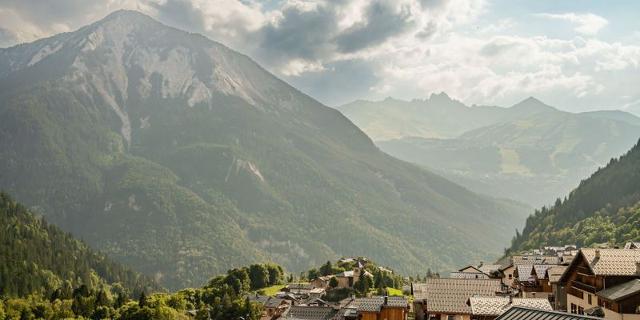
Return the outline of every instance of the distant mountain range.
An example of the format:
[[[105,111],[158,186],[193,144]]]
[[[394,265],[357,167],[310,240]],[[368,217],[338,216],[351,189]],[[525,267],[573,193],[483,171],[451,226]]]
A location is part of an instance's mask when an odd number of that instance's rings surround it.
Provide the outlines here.
[[[363,132],[337,111],[323,105],[271,75],[252,60],[202,36],[167,27],[138,12],[120,11],[80,30],[0,50],[0,186],[53,223],[78,236],[115,259],[153,277],[169,288],[196,286],[232,267],[271,259],[293,271],[299,271],[342,255],[365,255],[406,274],[449,268],[470,260],[484,259],[497,255],[529,210],[512,202],[479,195],[430,172],[382,153]]]
[[[20,297],[32,294],[42,294],[48,298],[57,290],[68,288],[69,291],[83,285],[96,289],[117,283],[121,285],[131,296],[136,297],[143,291],[158,290],[160,286],[151,279],[129,269],[90,249],[87,245],[29,212],[26,208],[12,199],[6,194],[0,192],[0,226],[4,229],[0,233],[0,294],[4,297]]]
[[[640,136],[640,118],[622,111],[603,111],[579,113],[571,113],[558,110],[534,98],[529,98],[509,108],[482,106],[466,106],[443,93],[433,95],[427,100],[404,101],[392,99],[376,102],[359,101],[337,108],[372,137],[382,150],[398,158],[421,165],[473,190],[496,197],[506,197],[536,206],[552,203],[556,198],[566,195],[579,181],[604,164],[612,157],[617,157],[631,147]]]
[[[597,171],[587,179],[581,182],[570,194],[568,198],[556,201],[553,206],[541,208],[528,218],[524,230],[513,239],[511,250],[516,251],[535,248],[539,248],[543,245],[577,244],[579,246],[592,246],[597,244],[622,245],[628,241],[640,241],[640,144],[637,144],[628,152],[620,158],[612,159],[607,166]]]

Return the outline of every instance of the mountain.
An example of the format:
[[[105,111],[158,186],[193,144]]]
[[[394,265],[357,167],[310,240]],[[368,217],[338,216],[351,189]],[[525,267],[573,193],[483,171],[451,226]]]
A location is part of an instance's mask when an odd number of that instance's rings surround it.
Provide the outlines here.
[[[549,106],[534,98],[529,98],[509,108],[489,107],[469,107],[447,100],[442,104],[434,102],[434,95],[425,102],[403,102],[402,107],[381,102],[373,103],[375,111],[381,109],[415,119],[431,119],[419,123],[424,132],[431,130],[438,134],[422,135],[417,132],[405,132],[416,136],[405,135],[399,131],[395,131],[397,138],[375,142],[384,151],[398,158],[421,165],[473,190],[496,197],[506,197],[535,206],[551,203],[555,198],[566,194],[582,179],[604,164],[612,157],[618,156],[630,148],[640,136],[640,119],[628,113],[620,111],[604,111],[577,113],[564,112]],[[360,114],[370,112],[365,107],[353,109],[353,104],[346,113],[357,124]],[[439,129],[444,123],[456,123],[460,126],[456,132],[446,132]],[[421,111],[409,106],[421,106]],[[434,109],[441,113],[437,117]]]
[[[377,102],[359,100],[342,106],[336,107],[375,141],[383,141],[411,137],[434,138],[444,139],[456,137],[467,131],[525,116],[555,111],[555,109],[546,105],[534,98],[529,98],[510,108],[504,108],[489,106],[477,106],[469,107],[458,101],[450,98],[445,92],[438,94],[432,94],[428,99],[407,101],[390,98]]]
[[[92,250],[87,245],[45,221],[36,217],[23,206],[13,200],[6,193],[0,193],[0,225],[4,230],[0,234],[0,295],[6,297],[25,296],[31,294],[45,294],[48,298],[53,291],[64,286],[67,281],[72,289],[84,284],[93,289],[103,285],[119,283],[131,293],[146,290],[156,290],[160,287],[151,279],[134,272],[110,260],[103,255]]]
[[[544,245],[575,244],[579,246],[590,246],[595,244],[608,243],[614,245],[619,245],[629,241],[640,241],[640,144],[636,144],[631,150],[619,158],[614,158],[605,166],[583,181],[563,200],[558,199],[552,207],[543,207],[528,218],[525,228],[513,239],[511,250],[516,251],[540,247]]]
[[[118,11],[95,23],[75,31],[0,51],[0,186],[52,222],[80,237],[110,256],[160,280],[168,288],[196,286],[231,267],[272,260],[295,272],[343,255],[367,255],[402,272],[413,273],[427,268],[442,269],[467,261],[495,255],[526,215],[526,208],[504,201],[478,195],[437,175],[391,157],[380,151],[369,138],[338,111],[323,105],[271,75],[251,59],[209,39],[162,25],[149,17],[133,11]]]

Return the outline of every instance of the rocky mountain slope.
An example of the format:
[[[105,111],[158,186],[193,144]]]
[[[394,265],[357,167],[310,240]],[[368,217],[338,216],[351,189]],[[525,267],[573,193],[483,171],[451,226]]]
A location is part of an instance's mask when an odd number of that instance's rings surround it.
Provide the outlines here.
[[[138,12],[120,11],[82,29],[0,51],[0,186],[65,230],[71,231],[116,259],[155,277],[170,288],[195,286],[230,267],[272,259],[295,272],[341,255],[367,255],[402,272],[424,271],[425,266],[438,269],[497,254],[527,213],[522,207],[473,193],[430,172],[381,153],[368,137],[339,112],[321,104],[274,77],[250,59],[204,37],[167,27]]]

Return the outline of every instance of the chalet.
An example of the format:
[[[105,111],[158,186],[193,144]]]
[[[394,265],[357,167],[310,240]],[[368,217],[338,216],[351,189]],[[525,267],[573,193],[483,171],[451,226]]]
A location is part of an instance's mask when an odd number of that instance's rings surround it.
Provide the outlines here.
[[[519,307],[511,307],[511,308],[495,319],[498,320],[569,320],[603,320],[600,318],[592,317],[588,316],[571,314],[563,312],[543,310],[533,308]]]
[[[493,264],[483,264],[481,263],[478,267],[479,270],[486,274],[491,278],[500,278],[502,277],[502,273],[501,271],[502,267],[501,265]]]
[[[435,279],[428,279],[423,283],[416,283],[412,285],[412,289],[414,297],[414,308],[416,320],[432,319],[437,320],[471,320],[471,308],[467,303],[468,299],[473,296],[495,296],[498,294],[503,294],[501,279],[473,279],[437,278]]]
[[[335,277],[338,283],[337,288],[353,288],[353,285],[358,281],[361,272],[364,272],[365,276],[373,278],[373,275],[367,271],[363,269],[358,268],[354,268],[354,270],[346,271],[340,273],[335,275]]]
[[[356,299],[354,303],[357,309],[357,319],[364,320],[406,320],[408,315],[409,307],[407,299],[404,297],[386,297],[388,296],[381,297],[361,298]]]
[[[597,293],[599,307],[603,309],[603,316],[607,319],[624,320],[622,319],[635,320],[640,319],[640,279],[635,279],[598,292]]]
[[[514,288],[515,286],[515,279],[514,275],[516,267],[512,264],[511,264],[504,266],[500,269],[500,273],[502,277],[502,281],[505,286],[509,288]]]
[[[457,271],[450,273],[450,278],[476,279],[480,279],[501,278],[501,266],[497,265],[485,264],[481,263],[478,267],[471,265],[465,267]]]
[[[450,278],[471,279],[488,279],[490,278],[489,274],[486,273],[477,267],[470,265],[456,271],[450,273]]]
[[[516,279],[516,287],[520,290],[520,295],[524,298],[546,298],[552,294],[552,289],[546,276],[546,270],[551,267],[551,265],[541,264],[522,264],[515,267],[514,276]]]
[[[308,295],[312,289],[314,289],[313,285],[309,283],[294,283],[286,286],[283,290],[283,291],[288,292],[295,295]]]
[[[567,266],[552,266],[546,270],[546,277],[548,280],[551,287],[552,294],[549,298],[553,306],[554,310],[566,310],[566,292],[564,284],[559,281],[567,268]]]
[[[261,318],[261,320],[275,319],[281,316],[289,307],[291,302],[287,300],[268,296],[254,295],[256,296],[249,296],[249,301],[259,304],[263,307]]]
[[[471,308],[471,319],[476,320],[493,320],[505,312],[512,307],[525,307],[549,311],[553,310],[551,304],[547,299],[533,298],[517,298],[497,296],[490,297],[474,296],[469,298],[467,303]]]
[[[311,285],[315,288],[323,288],[325,289],[329,287],[329,283],[331,279],[334,277],[330,275],[328,276],[322,276],[318,277],[310,282]]]
[[[640,278],[640,250],[634,249],[581,249],[575,258],[561,277],[560,282],[564,284],[567,292],[567,310],[574,314],[604,314],[606,319],[617,319],[618,315],[624,315],[625,319],[640,319],[636,309],[629,306],[628,301],[621,297],[619,293],[627,293],[634,290],[633,280]]]

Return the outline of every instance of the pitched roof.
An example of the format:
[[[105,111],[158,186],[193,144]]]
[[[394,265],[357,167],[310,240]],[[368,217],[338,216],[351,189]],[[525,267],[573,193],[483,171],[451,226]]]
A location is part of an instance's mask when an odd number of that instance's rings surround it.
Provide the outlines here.
[[[354,277],[354,271],[352,270],[348,270],[335,275],[337,277]]]
[[[589,266],[595,275],[612,276],[633,276],[638,275],[636,263],[640,261],[640,250],[634,249],[604,249],[584,248],[580,251],[589,265]],[[597,253],[599,254],[599,258],[596,257]]]
[[[553,310],[551,305],[548,299],[538,298],[513,298],[511,303],[509,297],[486,297],[474,296],[468,299],[473,315],[492,316],[496,316],[500,315],[506,311],[512,306],[525,307],[542,310],[546,310],[550,311]]]
[[[529,255],[516,255],[512,257],[512,263],[516,265],[521,264],[550,264],[554,265],[560,263],[560,258],[557,256],[530,255]]]
[[[606,299],[616,301],[622,300],[633,295],[640,294],[640,279],[635,279],[630,281],[607,289],[598,292],[595,294]]]
[[[640,242],[627,242],[624,248],[627,249],[640,249]]]
[[[290,290],[309,290],[313,288],[313,286],[309,283],[294,283],[287,285],[287,287]]]
[[[265,309],[266,308],[275,308],[279,307],[282,303],[286,301],[286,300],[278,298],[274,298],[272,297],[269,299],[264,304]]]
[[[568,313],[555,311],[539,310],[531,308],[519,307],[512,307],[501,315],[495,319],[498,320],[566,320],[602,320],[602,318],[593,317],[582,315]]]
[[[458,270],[458,272],[474,272],[481,273],[484,272],[479,269],[479,268],[472,265],[468,265]],[[473,270],[467,270],[467,269],[471,268]]]
[[[309,306],[291,306],[282,316],[283,319],[292,320],[327,320],[333,318],[336,314],[338,311],[331,307]]]
[[[565,266],[552,266],[546,270],[546,278],[548,278],[550,283],[555,283],[559,282],[566,269],[569,267]]]
[[[385,305],[385,297],[377,296],[378,297],[362,298],[357,298],[354,303],[358,311],[379,312]],[[395,296],[387,297],[387,302],[386,306],[394,308],[406,308],[408,305],[408,300],[404,297]]]
[[[459,314],[471,314],[471,309],[466,303],[469,298],[474,295],[483,296],[495,296],[496,292],[500,292],[502,287],[500,279],[456,279],[452,278],[448,279],[440,278],[434,279],[427,279],[425,283],[417,283],[413,285],[414,289],[414,296],[416,300],[426,300],[426,309],[430,312],[450,313]]]
[[[490,275],[492,273],[496,271],[500,271],[502,268],[502,266],[501,265],[493,264],[488,264],[484,265],[484,264],[478,267],[478,269],[484,273]]]
[[[546,271],[552,266],[550,265],[541,265],[535,264],[537,265],[533,265],[533,267],[538,278],[541,279],[545,278],[546,276]]]
[[[518,264],[520,265],[516,265],[516,269],[517,277],[518,277],[520,281],[528,280],[532,277],[532,273],[533,265],[531,264]]]

